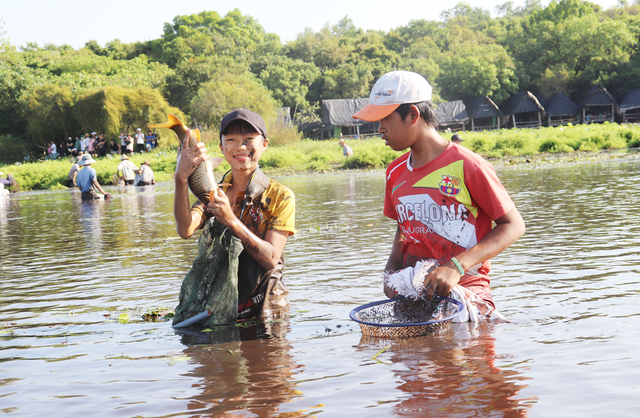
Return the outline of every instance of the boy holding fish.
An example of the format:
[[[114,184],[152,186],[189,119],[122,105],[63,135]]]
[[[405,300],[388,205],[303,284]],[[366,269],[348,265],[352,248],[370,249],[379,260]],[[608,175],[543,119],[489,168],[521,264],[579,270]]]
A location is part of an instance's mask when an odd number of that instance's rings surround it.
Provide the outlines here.
[[[480,314],[489,317],[495,307],[492,300],[489,279],[490,259],[505,250],[523,234],[525,229],[524,221],[489,163],[477,154],[443,138],[437,132],[437,120],[431,108],[431,85],[418,73],[395,71],[383,75],[373,87],[368,105],[352,117],[368,121],[379,121],[379,132],[386,145],[395,151],[410,150],[391,163],[387,170],[384,214],[398,222],[390,256],[385,269],[389,275],[400,270],[416,266],[417,262],[427,261],[437,268],[421,271],[424,276],[423,283],[427,299],[433,295],[450,296],[451,291],[456,290],[477,306],[483,305]],[[384,291],[389,297],[393,297],[395,293],[385,281]]]
[[[223,118],[220,129],[220,149],[232,169],[223,176],[221,185],[203,186],[206,181],[195,181],[194,177],[202,163],[214,164],[209,159],[204,144],[198,141],[189,147],[190,140],[195,131],[186,130],[181,146],[176,169],[174,211],[178,233],[183,238],[190,238],[198,228],[205,228],[204,234],[214,230],[214,226],[208,221],[212,218],[241,241],[243,250],[240,254],[237,270],[237,318],[272,317],[288,312],[289,308],[288,291],[282,280],[282,270],[284,265],[283,250],[288,237],[295,232],[294,220],[295,198],[290,190],[274,180],[268,178],[259,170],[259,161],[269,142],[265,123],[261,116],[246,109],[235,109]],[[188,188],[200,198],[193,206],[189,204]],[[201,192],[209,187],[208,193]]]

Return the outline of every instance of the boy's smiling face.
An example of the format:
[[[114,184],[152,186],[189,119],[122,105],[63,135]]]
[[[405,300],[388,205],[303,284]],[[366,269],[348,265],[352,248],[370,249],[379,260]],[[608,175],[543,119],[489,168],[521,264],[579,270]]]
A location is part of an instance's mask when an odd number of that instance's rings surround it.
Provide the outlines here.
[[[232,128],[228,133],[222,135],[220,147],[225,158],[231,166],[232,170],[253,172],[257,167],[262,154],[267,148],[269,140],[265,138],[260,134],[256,132],[245,133],[241,133]]]

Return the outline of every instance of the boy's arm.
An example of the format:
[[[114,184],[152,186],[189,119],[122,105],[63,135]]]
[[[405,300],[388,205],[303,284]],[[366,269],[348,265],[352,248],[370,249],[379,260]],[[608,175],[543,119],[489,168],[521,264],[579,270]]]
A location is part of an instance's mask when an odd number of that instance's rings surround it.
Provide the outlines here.
[[[385,272],[395,272],[402,269],[403,256],[402,251],[403,240],[402,239],[402,234],[399,224],[394,237],[391,253],[385,267]],[[384,284],[384,292],[387,296],[391,298],[395,296],[395,292]]]
[[[183,148],[181,148],[176,168],[175,177],[174,214],[176,221],[176,226],[179,236],[186,239],[192,236],[195,231],[199,228],[203,220],[202,216],[199,212],[191,210],[188,194],[188,178],[199,164],[207,158],[204,143],[200,142],[192,147],[188,146],[190,135],[190,131],[188,131],[183,142]]]
[[[266,231],[264,241],[253,233],[236,217],[231,207],[227,195],[219,188],[216,190],[212,200],[206,208],[241,241],[244,247],[255,260],[266,270],[270,270],[276,266],[281,258],[284,246],[289,235],[289,231],[271,230]]]
[[[525,230],[525,223],[518,211],[515,207],[506,214],[495,220],[496,226],[477,244],[473,247],[456,256],[464,271],[493,257],[501,253],[523,235]],[[429,298],[435,293],[441,296],[448,296],[452,287],[459,282],[461,276],[456,266],[453,261],[449,261],[434,270],[426,277],[425,286],[432,284],[427,291],[427,297]]]

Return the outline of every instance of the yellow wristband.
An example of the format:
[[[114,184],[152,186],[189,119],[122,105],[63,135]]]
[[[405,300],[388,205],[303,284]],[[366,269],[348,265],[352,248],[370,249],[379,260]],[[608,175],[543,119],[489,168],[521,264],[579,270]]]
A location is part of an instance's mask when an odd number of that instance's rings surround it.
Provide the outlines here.
[[[464,276],[465,272],[461,264],[457,259],[456,257],[452,257],[451,260],[454,263],[458,270],[461,276]]]

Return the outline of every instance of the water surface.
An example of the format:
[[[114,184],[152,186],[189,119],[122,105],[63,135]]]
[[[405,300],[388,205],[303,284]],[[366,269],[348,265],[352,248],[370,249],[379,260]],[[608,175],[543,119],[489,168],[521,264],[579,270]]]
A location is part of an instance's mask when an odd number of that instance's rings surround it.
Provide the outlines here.
[[[287,241],[285,279],[292,300],[291,319],[245,328],[231,327],[206,335],[175,332],[167,322],[144,322],[139,316],[152,307],[175,307],[181,282],[197,252],[196,239],[178,239],[173,222],[171,182],[144,188],[109,188],[113,201],[82,202],[77,191],[19,193],[0,203],[0,411],[14,417],[69,416],[163,416],[324,417],[433,416],[465,417],[474,416],[636,416],[640,334],[640,221],[636,215],[640,194],[640,160],[635,153],[616,158],[496,167],[499,175],[527,222],[527,234],[493,262],[492,283],[495,303],[510,323],[456,324],[444,333],[389,343],[367,340],[348,316],[350,309],[383,298],[380,279],[396,226],[382,215],[384,171],[330,173],[276,177],[297,194],[297,234]],[[126,325],[115,320],[126,311],[132,318]]]

